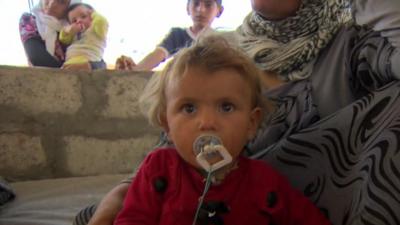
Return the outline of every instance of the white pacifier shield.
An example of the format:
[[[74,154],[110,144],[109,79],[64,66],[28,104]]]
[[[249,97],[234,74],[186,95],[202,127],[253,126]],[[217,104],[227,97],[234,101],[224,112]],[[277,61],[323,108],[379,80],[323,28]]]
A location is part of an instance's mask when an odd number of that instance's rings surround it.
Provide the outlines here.
[[[208,172],[212,172],[219,169],[228,164],[232,162],[232,157],[223,145],[221,140],[219,137],[212,134],[203,134],[196,138],[193,144],[193,150],[196,155],[196,159],[198,163],[202,168]],[[211,165],[208,161],[209,160],[217,156],[223,159]]]

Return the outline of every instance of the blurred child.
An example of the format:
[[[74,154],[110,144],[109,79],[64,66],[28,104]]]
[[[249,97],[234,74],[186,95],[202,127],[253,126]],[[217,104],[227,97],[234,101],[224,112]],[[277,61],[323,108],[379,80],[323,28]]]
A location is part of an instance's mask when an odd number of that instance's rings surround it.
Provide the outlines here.
[[[93,64],[91,63],[92,69],[102,69],[106,68],[106,65],[102,59],[105,47],[106,47],[106,37],[108,29],[108,23],[106,19],[95,11],[92,6],[84,3],[76,3],[78,4],[73,4],[68,8],[67,13],[68,20],[70,24],[60,31],[60,41],[65,44],[70,46],[67,48],[65,65],[75,64],[79,64],[87,62],[95,62],[102,61],[102,64]]]
[[[193,23],[189,28],[181,28],[175,27],[171,29],[169,33],[153,51],[149,54],[140,62],[136,65],[131,58],[123,56],[118,59],[116,63],[116,69],[139,70],[151,70],[156,67],[162,62],[172,56],[182,48],[190,46],[195,39],[202,33],[208,32],[212,31],[210,27],[215,18],[219,17],[223,11],[222,0],[188,0],[186,8],[188,15],[190,16]]]
[[[286,179],[262,161],[248,159],[241,155],[247,143],[254,137],[263,116],[270,114],[268,104],[264,102],[261,92],[260,72],[250,60],[240,52],[229,47],[227,43],[220,39],[209,37],[186,49],[181,50],[160,74],[153,75],[141,99],[141,103],[151,123],[161,126],[175,146],[160,148],[151,152],[143,162],[127,193],[122,210],[118,215],[114,225],[155,224],[226,224],[230,225],[257,224],[268,224],[325,225],[330,224],[322,213],[305,197],[290,186]]]

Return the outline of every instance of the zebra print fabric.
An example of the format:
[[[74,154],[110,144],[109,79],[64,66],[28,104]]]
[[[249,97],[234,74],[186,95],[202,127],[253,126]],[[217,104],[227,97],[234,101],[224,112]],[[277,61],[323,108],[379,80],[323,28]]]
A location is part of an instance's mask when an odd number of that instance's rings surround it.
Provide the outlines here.
[[[1,206],[14,199],[15,198],[15,194],[14,192],[6,181],[1,177],[0,178],[0,206]]]
[[[256,157],[268,162],[288,177],[293,185],[304,192],[321,210],[325,212],[334,225],[396,225],[400,224],[400,133],[400,82],[396,81],[387,85],[347,106],[329,117],[320,120],[307,128],[302,129],[272,145]],[[285,107],[290,107],[291,101],[286,101]],[[296,123],[301,125],[301,120]]]
[[[79,212],[78,213],[75,217],[73,221],[73,225],[84,225],[88,224],[89,221],[94,214],[97,208],[97,204],[93,204],[83,209]]]

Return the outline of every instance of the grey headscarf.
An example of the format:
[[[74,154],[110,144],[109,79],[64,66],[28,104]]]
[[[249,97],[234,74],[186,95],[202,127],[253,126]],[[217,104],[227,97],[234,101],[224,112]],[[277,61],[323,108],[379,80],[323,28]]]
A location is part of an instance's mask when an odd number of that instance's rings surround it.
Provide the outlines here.
[[[250,13],[245,19],[243,23],[237,30],[237,39],[241,48],[252,58],[261,69],[276,72],[285,80],[297,80],[307,78],[311,73],[315,60],[319,53],[331,40],[342,25],[350,19],[349,3],[345,0],[303,0],[301,5],[295,16],[289,17],[285,19],[277,21],[271,21],[267,20],[255,12]]]

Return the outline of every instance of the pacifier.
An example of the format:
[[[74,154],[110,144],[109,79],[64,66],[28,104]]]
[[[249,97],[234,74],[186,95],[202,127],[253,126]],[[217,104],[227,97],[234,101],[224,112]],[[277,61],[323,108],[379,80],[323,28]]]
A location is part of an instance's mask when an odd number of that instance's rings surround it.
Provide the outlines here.
[[[212,172],[221,168],[227,165],[232,162],[232,157],[223,145],[222,141],[218,136],[211,134],[203,134],[196,138],[193,144],[193,150],[196,156],[196,160],[203,169],[208,172]]]

